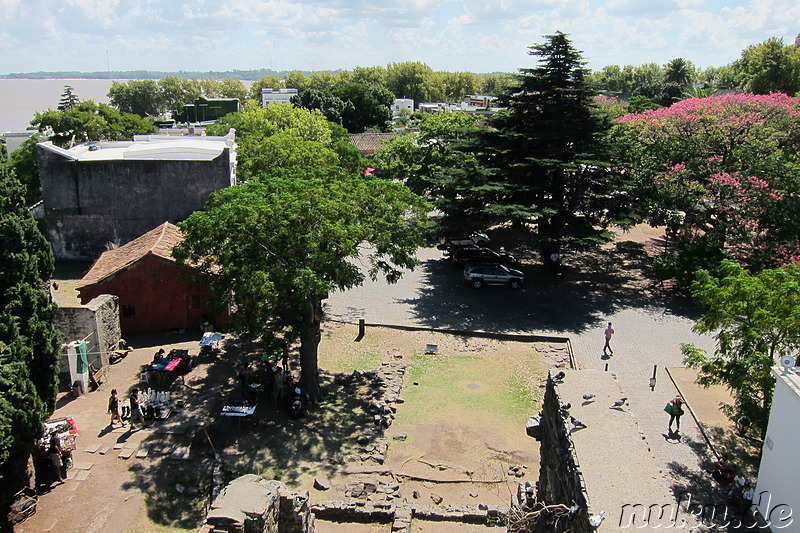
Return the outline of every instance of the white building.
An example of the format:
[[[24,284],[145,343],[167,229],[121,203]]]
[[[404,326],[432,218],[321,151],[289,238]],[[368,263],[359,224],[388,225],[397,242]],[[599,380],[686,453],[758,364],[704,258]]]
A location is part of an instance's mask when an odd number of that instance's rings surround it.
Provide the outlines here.
[[[755,495],[753,502],[762,518],[766,520],[772,530],[798,531],[800,527],[800,462],[797,457],[800,446],[800,383],[799,368],[787,369],[775,367],[772,372],[776,377],[776,383],[767,431],[763,448]]]
[[[9,155],[16,150],[27,140],[37,132],[37,130],[25,130],[23,131],[9,131],[4,133],[3,136],[6,147],[7,155]]]
[[[392,108],[392,113],[394,117],[401,115],[401,111],[405,109],[411,113],[413,113],[414,109],[414,100],[406,98],[395,98]]]
[[[277,89],[267,88],[262,88],[261,96],[262,98],[262,107],[270,103],[289,103],[291,97],[298,94],[298,90],[295,88],[281,88]]]

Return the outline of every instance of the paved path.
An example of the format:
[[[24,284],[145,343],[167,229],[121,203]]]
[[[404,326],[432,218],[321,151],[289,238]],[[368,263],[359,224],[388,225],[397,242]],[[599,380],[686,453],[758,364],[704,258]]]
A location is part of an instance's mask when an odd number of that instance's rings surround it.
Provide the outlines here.
[[[421,267],[393,287],[378,280],[342,294],[335,294],[327,301],[326,310],[329,317],[352,321],[363,318],[372,323],[417,325],[429,327],[527,333],[551,333],[569,337],[580,368],[606,369],[613,374],[629,401],[629,409],[664,478],[664,483],[677,499],[689,491],[696,502],[715,505],[725,501],[725,493],[715,486],[706,471],[715,457],[690,413],[682,417],[680,439],[668,438],[667,429],[669,417],[663,408],[677,391],[665,368],[683,366],[680,345],[688,342],[708,351],[714,351],[714,338],[693,333],[692,328],[700,314],[685,302],[657,288],[638,283],[642,257],[625,256],[611,247],[591,256],[576,257],[567,279],[546,275],[533,263],[523,267],[527,279],[523,289],[516,291],[499,287],[476,290],[463,285],[459,271],[440,258],[437,250],[428,248],[420,251]],[[603,330],[610,320],[616,332],[611,342],[614,356],[603,358]],[[654,364],[657,369],[655,390],[648,387]]]

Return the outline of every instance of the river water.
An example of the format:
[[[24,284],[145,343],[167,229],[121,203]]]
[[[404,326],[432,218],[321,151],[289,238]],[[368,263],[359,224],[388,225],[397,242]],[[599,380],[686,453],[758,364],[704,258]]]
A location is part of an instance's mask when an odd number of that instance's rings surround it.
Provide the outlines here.
[[[0,79],[0,134],[9,131],[17,131],[24,130],[33,118],[34,113],[57,108],[65,85],[73,86],[73,93],[81,100],[93,99],[100,103],[108,103],[107,94],[113,80],[105,79]]]

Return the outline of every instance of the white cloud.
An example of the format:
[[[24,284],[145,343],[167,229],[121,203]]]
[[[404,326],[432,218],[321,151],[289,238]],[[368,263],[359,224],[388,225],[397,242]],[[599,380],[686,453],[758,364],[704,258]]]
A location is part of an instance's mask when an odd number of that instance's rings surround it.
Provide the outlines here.
[[[531,64],[526,48],[559,29],[569,34],[593,69],[612,64],[662,63],[679,56],[704,66],[723,65],[737,58],[745,47],[777,35],[790,44],[799,30],[800,4],[797,0],[475,0],[408,0],[402,3],[359,0],[0,0],[0,73],[45,70],[106,70],[105,50],[109,50],[113,69],[190,70],[220,70],[270,67],[301,70],[346,68],[386,64],[391,61],[420,60],[439,70],[512,71]]]
[[[645,1],[637,0],[608,0],[606,4],[607,10],[611,15],[637,17],[645,16],[664,15],[676,11],[679,7],[675,0],[649,0]]]

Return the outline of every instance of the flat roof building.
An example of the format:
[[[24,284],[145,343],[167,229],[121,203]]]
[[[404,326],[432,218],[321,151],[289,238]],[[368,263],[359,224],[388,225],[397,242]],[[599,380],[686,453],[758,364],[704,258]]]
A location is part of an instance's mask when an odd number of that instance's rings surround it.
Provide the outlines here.
[[[133,141],[105,141],[85,143],[70,149],[61,148],[49,142],[37,144],[37,153],[44,209],[45,233],[52,246],[56,257],[64,259],[95,259],[107,248],[127,243],[166,221],[174,223],[183,220],[193,212],[201,209],[211,193],[236,184],[236,148],[233,129],[225,136],[176,137],[161,135],[136,136]]]

